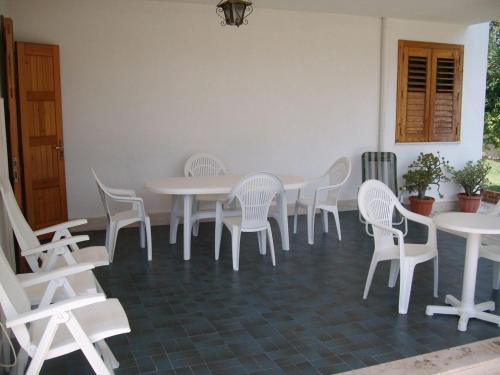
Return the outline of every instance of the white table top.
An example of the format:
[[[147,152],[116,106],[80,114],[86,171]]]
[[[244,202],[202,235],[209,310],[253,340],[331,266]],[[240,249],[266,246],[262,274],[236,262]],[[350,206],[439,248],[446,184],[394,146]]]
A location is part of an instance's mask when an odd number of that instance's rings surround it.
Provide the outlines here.
[[[460,232],[480,234],[500,234],[500,216],[488,215],[480,213],[447,212],[449,213],[437,214],[433,219],[436,225],[441,228]]]
[[[183,195],[216,194],[229,194],[232,188],[243,176],[225,175],[220,176],[198,177],[174,177],[151,181],[148,181],[145,185],[148,190],[158,194]],[[285,190],[296,190],[306,186],[306,181],[303,177],[293,176],[278,176],[283,183]]]

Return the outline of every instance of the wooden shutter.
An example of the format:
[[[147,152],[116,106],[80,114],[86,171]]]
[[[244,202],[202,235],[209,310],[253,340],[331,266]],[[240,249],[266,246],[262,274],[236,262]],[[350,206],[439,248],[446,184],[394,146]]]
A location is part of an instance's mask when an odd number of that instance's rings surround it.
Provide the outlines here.
[[[462,76],[462,70],[461,57],[458,50],[435,49],[432,55],[432,70],[434,78],[431,87],[430,99],[432,111],[430,115],[429,132],[429,141],[458,141],[460,129],[461,97],[461,79],[456,78]]]
[[[409,142],[458,141],[460,133],[460,118],[462,67],[463,46],[435,43],[406,41],[400,40],[399,44],[398,61],[398,72],[396,142]]]
[[[424,48],[418,48],[402,47],[399,52],[399,63],[398,96],[400,105],[397,106],[398,130],[396,137],[398,142],[420,142],[425,141],[428,137],[426,124],[428,117],[428,108],[430,80],[431,55],[430,51]]]

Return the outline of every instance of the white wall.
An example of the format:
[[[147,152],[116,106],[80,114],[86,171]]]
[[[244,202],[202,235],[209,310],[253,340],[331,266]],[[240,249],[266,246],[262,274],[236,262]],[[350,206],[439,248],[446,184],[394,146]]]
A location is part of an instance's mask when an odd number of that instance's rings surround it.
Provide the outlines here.
[[[378,71],[379,19],[373,18],[256,9],[248,25],[239,29],[221,27],[214,6],[147,1],[16,0],[13,11],[16,39],[54,43],[61,45],[63,112],[68,194],[70,217],[103,215],[89,169],[93,166],[108,184],[135,188],[145,195],[149,211],[166,211],[164,202],[142,190],[144,182],[152,178],[180,175],[184,161],[194,151],[214,152],[227,162],[230,171],[240,174],[258,170],[269,170],[276,173],[312,176],[323,172],[335,158],[346,154],[358,163],[359,154],[364,150],[377,148],[377,109]],[[354,199],[361,172],[356,164],[350,186],[345,190],[344,199]]]
[[[385,48],[385,95],[384,117],[381,148],[386,150],[395,152],[398,156],[398,167],[400,176],[406,172],[408,166],[420,152],[439,152],[455,166],[459,168],[468,160],[476,160],[482,157],[482,146],[484,110],[484,100],[486,85],[486,79],[489,25],[487,23],[469,26],[390,19],[386,23],[386,31],[384,40]],[[396,113],[397,67],[398,43],[399,39],[459,44],[464,44],[464,63],[461,131],[460,142],[454,143],[439,142],[433,143],[395,144]],[[454,184],[450,183],[442,186],[441,191],[444,195],[443,201],[456,200],[455,194],[459,188]],[[435,189],[429,194],[438,198]]]
[[[62,93],[69,213],[71,217],[94,217],[103,215],[89,169],[93,166],[108,185],[133,187],[146,197],[147,210],[154,213],[167,210],[165,199],[151,195],[143,187],[145,181],[154,178],[181,175],[183,162],[192,152],[203,151],[213,152],[226,161],[231,172],[240,174],[258,170],[267,170],[280,174],[316,175],[322,173],[336,157],[347,155],[353,159],[353,173],[349,184],[344,190],[342,199],[354,200],[361,177],[359,156],[363,151],[376,150],[378,139],[378,117],[380,20],[376,18],[262,9],[257,7],[246,26],[239,28],[221,27],[213,6],[155,1],[118,0],[17,0],[12,4],[15,38],[19,40],[55,43],[61,45]],[[470,43],[476,36],[484,39],[486,27],[468,28],[462,26],[393,20],[389,20],[386,40],[387,50],[384,142],[386,150],[395,149],[403,167],[423,147],[394,145],[397,38],[466,43],[464,98],[462,145],[443,146],[443,154],[453,153],[458,161],[475,158],[481,147],[476,149],[484,94],[484,69],[477,72],[484,53],[483,43]]]

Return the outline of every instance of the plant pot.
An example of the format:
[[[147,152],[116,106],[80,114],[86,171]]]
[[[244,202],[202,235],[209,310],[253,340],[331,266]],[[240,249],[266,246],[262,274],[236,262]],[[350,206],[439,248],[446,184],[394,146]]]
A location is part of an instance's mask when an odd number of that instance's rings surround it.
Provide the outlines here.
[[[478,209],[480,205],[481,201],[481,197],[480,195],[470,196],[465,195],[465,193],[459,193],[458,196],[458,201],[459,209],[462,213],[463,212],[475,213]]]
[[[431,214],[433,205],[435,199],[431,197],[425,197],[424,199],[420,199],[416,196],[411,196],[409,197],[410,205],[410,209],[411,211],[425,216],[429,216]]]

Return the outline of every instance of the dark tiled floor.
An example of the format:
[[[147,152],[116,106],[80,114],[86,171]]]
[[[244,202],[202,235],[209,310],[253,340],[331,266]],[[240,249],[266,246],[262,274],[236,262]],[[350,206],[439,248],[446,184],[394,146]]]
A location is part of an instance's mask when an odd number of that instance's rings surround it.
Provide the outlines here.
[[[277,267],[273,269],[269,255],[263,257],[258,253],[256,235],[243,234],[240,272],[232,272],[229,235],[225,230],[220,262],[216,263],[213,258],[213,223],[200,225],[200,237],[193,239],[192,261],[182,261],[182,233],[179,229],[178,245],[168,245],[168,227],[153,227],[154,261],[148,264],[144,251],[139,250],[137,229],[127,229],[120,233],[114,265],[97,269],[97,276],[108,295],[119,298],[127,313],[132,329],[131,334],[110,339],[109,344],[121,363],[117,374],[328,374],[394,360],[500,335],[500,327],[471,319],[467,333],[457,331],[458,318],[442,316],[427,317],[424,313],[426,304],[442,304],[446,292],[460,297],[465,240],[445,233],[439,233],[440,272],[439,299],[432,298],[432,263],[417,265],[409,311],[405,317],[397,313],[398,289],[387,288],[388,264],[379,264],[368,300],[362,301],[362,293],[373,249],[372,239],[366,236],[357,219],[357,212],[340,213],[344,240],[338,243],[336,233],[322,234],[320,225],[316,227],[316,245],[307,245],[304,217],[299,223],[300,232],[291,238],[291,252],[281,251],[278,233],[274,226],[277,251]],[[93,373],[79,352],[65,358],[48,361],[43,368],[43,374],[84,374]],[[481,259],[479,266],[476,301],[492,299],[498,304],[499,295],[491,290],[491,264]],[[422,227],[411,227],[409,238],[422,238]],[[92,232],[92,243],[103,243],[104,232]]]

